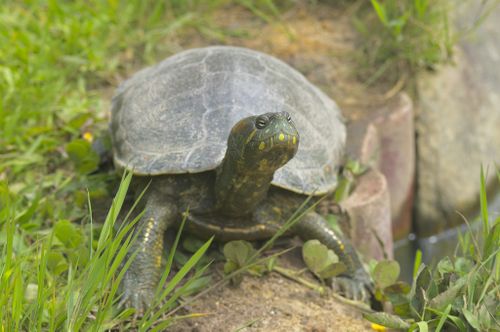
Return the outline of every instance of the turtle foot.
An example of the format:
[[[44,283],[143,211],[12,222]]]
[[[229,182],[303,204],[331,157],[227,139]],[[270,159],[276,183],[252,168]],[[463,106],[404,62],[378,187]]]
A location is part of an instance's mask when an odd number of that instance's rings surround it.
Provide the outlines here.
[[[369,301],[371,292],[373,288],[372,283],[368,275],[364,270],[360,270],[352,277],[347,277],[341,276],[335,277],[331,279],[331,287],[333,291],[340,294],[349,299],[365,302]]]
[[[135,308],[135,316],[142,316],[144,313],[150,306],[154,297],[155,292],[154,289],[147,287],[142,283],[136,279],[126,273],[122,281],[121,288],[123,293],[120,301],[118,306],[124,308]]]

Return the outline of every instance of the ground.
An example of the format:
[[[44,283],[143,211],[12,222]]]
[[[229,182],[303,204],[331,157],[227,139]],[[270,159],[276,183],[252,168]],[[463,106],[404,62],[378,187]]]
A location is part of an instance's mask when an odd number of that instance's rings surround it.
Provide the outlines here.
[[[227,285],[218,288],[202,297],[192,304],[188,305],[184,313],[203,313],[207,316],[180,321],[172,327],[171,331],[194,331],[198,332],[221,331],[307,331],[313,332],[342,331],[370,331],[370,324],[361,318],[359,313],[354,308],[340,303],[327,294],[322,296],[317,292],[284,277],[275,272],[259,277],[246,275],[240,285],[236,286]],[[296,249],[280,259],[279,264],[289,267],[294,266],[297,270],[303,268],[300,256],[300,250]],[[307,274],[303,276],[313,282],[317,282]],[[222,265],[213,267],[222,272]]]

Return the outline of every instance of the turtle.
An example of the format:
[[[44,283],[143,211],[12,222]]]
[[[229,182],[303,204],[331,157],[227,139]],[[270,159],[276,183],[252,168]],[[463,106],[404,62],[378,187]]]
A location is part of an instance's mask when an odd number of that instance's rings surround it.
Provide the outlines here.
[[[114,163],[118,168],[132,171],[138,183],[150,183],[144,198],[145,211],[137,226],[138,238],[130,250],[137,253],[122,281],[122,303],[140,312],[148,308],[161,274],[161,259],[163,252],[163,234],[168,228],[178,226],[184,212],[188,209],[186,227],[189,232],[202,237],[214,237],[220,241],[241,240],[257,240],[272,237],[310,195],[312,202],[335,189],[346,138],[345,124],[337,104],[293,68],[279,59],[252,49],[229,46],[211,46],[182,51],[151,67],[141,70],[119,86],[112,100],[110,128]],[[370,285],[370,279],[349,240],[333,231],[324,218],[311,209],[288,232],[305,240],[317,239],[336,253],[347,268],[344,274],[335,278],[334,286],[350,298],[365,299]]]

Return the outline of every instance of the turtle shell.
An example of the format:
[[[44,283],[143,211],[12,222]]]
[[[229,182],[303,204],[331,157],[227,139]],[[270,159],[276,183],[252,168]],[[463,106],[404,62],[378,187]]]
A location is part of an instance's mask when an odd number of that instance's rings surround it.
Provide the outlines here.
[[[142,70],[119,86],[112,102],[111,125],[115,165],[132,170],[135,174],[144,175],[195,173],[212,170],[221,164],[226,151],[228,136],[233,125],[244,117],[270,112],[286,111],[290,113],[300,135],[299,149],[295,157],[275,173],[272,184],[298,193],[309,194],[320,194],[332,191],[336,187],[338,166],[343,155],[346,132],[340,111],[335,102],[313,85],[300,73],[280,60],[260,52],[238,47],[214,46],[184,51],[168,58],[154,66]]]

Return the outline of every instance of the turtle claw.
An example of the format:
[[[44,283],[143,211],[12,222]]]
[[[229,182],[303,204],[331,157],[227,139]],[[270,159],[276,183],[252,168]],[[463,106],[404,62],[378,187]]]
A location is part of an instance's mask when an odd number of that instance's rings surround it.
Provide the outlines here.
[[[336,277],[331,279],[331,287],[335,293],[338,293],[349,299],[365,302],[369,297],[368,293],[364,285],[360,283],[356,280],[351,278],[345,277]]]
[[[131,308],[135,309],[135,316],[142,316],[146,310],[151,306],[152,300],[154,296],[154,289],[146,288],[138,282],[132,278],[128,277],[128,279],[126,274],[125,277],[122,281],[122,286],[123,293],[120,301],[118,304],[118,308]]]
[[[357,301],[366,302],[370,299],[370,293],[373,287],[371,281],[368,276],[364,270],[358,272],[352,277],[347,277],[341,276],[335,277],[331,279],[331,287],[333,291],[340,294],[349,299]]]

